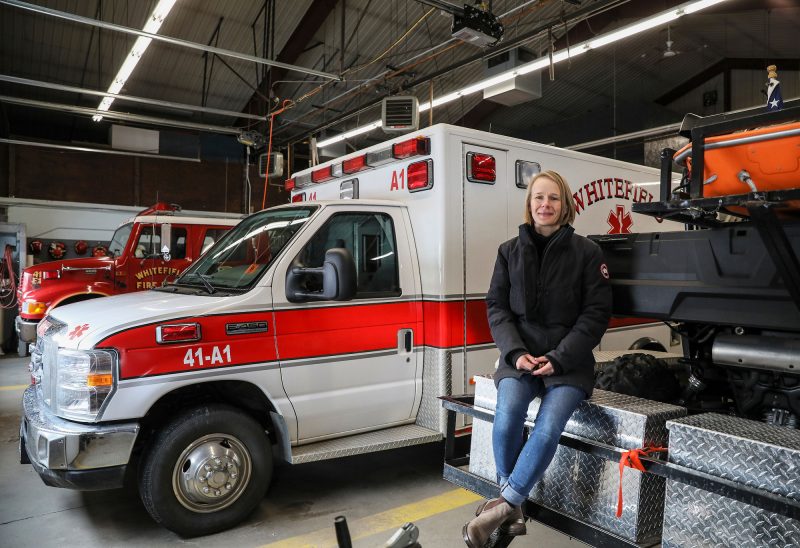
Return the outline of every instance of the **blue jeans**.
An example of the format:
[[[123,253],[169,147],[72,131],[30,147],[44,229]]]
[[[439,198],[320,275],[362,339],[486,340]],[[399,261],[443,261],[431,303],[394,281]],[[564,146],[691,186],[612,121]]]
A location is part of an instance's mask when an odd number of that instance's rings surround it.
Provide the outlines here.
[[[492,440],[496,468],[503,498],[513,505],[520,506],[526,499],[534,485],[542,476],[553,458],[566,423],[579,404],[587,396],[582,389],[567,385],[557,385],[546,388],[540,378],[530,375],[524,375],[519,379],[508,377],[499,382]],[[542,400],[534,426],[527,440],[523,439],[525,418],[529,404],[537,395]]]

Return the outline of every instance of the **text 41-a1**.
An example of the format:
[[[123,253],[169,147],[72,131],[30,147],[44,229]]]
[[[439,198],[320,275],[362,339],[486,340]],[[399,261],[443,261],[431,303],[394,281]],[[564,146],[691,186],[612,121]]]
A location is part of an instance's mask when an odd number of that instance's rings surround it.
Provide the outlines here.
[[[184,357],[183,363],[191,367],[198,365],[198,366],[222,364],[231,362],[230,344],[223,347],[214,346],[209,353],[204,353],[202,348],[189,348]]]

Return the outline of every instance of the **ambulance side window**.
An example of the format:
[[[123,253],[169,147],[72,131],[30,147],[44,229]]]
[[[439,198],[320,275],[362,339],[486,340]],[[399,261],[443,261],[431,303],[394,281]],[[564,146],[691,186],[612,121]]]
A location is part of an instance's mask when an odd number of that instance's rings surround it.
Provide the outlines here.
[[[295,260],[296,265],[307,267],[319,267],[323,265],[325,253],[328,249],[344,247],[351,252],[355,261],[357,277],[357,291],[355,299],[394,296],[399,296],[402,292],[399,286],[399,279],[394,226],[390,216],[378,213],[344,213],[334,215],[311,239]],[[320,290],[318,278],[310,277],[307,281],[307,290],[314,291]]]

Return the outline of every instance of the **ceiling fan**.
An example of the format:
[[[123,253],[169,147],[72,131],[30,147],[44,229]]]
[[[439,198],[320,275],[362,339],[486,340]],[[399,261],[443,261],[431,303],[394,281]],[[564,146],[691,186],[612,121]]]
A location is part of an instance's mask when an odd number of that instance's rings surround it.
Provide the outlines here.
[[[667,38],[665,44],[665,49],[661,50],[661,54],[662,60],[673,57],[677,55],[682,52],[673,49],[672,47],[674,43],[671,39],[671,30],[668,24],[667,31]]]

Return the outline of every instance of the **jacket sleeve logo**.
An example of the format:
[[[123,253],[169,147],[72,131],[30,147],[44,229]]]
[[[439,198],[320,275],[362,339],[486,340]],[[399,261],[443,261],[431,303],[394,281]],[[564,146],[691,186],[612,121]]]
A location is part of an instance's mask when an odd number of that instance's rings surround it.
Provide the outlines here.
[[[601,264],[600,269],[601,274],[604,278],[609,279],[610,277],[608,269],[606,264],[605,263]]]

